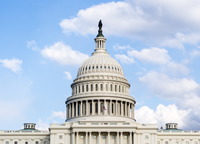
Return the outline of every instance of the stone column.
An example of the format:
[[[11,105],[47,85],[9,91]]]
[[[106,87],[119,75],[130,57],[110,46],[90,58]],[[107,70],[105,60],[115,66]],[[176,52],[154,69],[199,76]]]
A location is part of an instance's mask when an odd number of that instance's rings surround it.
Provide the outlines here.
[[[74,117],[74,102],[72,102],[72,117]]]
[[[130,132],[129,140],[129,144],[132,144],[132,132]]]
[[[80,144],[78,142],[78,136],[79,138],[78,133],[77,131],[76,136],[76,144]]]
[[[117,132],[117,141],[116,139],[117,143],[118,144],[119,144],[119,132]]]
[[[71,103],[69,103],[69,118],[71,118]]]
[[[99,142],[98,144],[101,144],[101,132],[98,132],[99,134],[98,138]]]
[[[68,113],[68,104],[66,107],[66,119],[70,118],[68,116],[69,111]]]
[[[89,115],[89,111],[88,100],[86,100],[86,115]]]
[[[76,103],[76,118],[78,115],[78,100]]]
[[[82,105],[83,101],[81,101],[80,108],[80,113],[79,111],[81,117],[82,115]]]
[[[132,104],[132,116],[130,117],[135,118],[134,115],[134,104]]]
[[[75,144],[75,132],[72,132],[72,144]]]
[[[93,132],[89,132],[89,144],[93,144],[91,142],[91,133]]]
[[[95,111],[94,104],[94,100],[92,100],[92,114],[93,116]]]
[[[108,132],[108,144],[110,144],[110,132]]]
[[[117,111],[118,113],[117,108],[117,101],[116,99],[115,106],[115,114],[117,117]]]
[[[110,100],[110,115],[112,115],[112,100]]]
[[[137,134],[135,133],[133,133],[133,144],[137,144],[137,140],[136,137],[137,139]],[[138,144],[139,144],[139,143],[138,142]],[[153,143],[152,142],[152,144],[153,144]]]
[[[127,102],[125,102],[125,117],[127,117]]]
[[[100,115],[100,100],[98,100],[98,115]]]
[[[106,104],[106,100],[104,98],[104,106],[103,110],[104,116],[106,114],[107,109]],[[105,108],[106,110],[104,110]]]
[[[86,143],[84,144],[88,144],[88,132],[86,132],[86,140],[85,138]]]
[[[123,144],[123,132],[121,132],[121,137],[120,142],[121,140],[120,144]]]

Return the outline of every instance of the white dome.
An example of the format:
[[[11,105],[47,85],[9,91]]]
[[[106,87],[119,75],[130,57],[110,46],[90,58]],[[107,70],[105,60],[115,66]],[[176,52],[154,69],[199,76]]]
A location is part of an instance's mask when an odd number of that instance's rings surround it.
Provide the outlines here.
[[[77,77],[89,75],[96,75],[100,74],[102,75],[104,74],[109,75],[113,75],[121,77],[124,77],[123,69],[122,68],[118,62],[116,60],[109,56],[110,55],[106,52],[100,53],[96,52],[94,53],[93,53],[91,57],[84,61],[82,65],[80,67],[78,72]]]

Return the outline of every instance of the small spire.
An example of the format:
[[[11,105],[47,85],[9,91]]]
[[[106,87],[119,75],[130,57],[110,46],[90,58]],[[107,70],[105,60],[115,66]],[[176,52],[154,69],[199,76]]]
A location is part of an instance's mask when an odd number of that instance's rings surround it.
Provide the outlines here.
[[[97,37],[104,37],[103,32],[102,34],[103,30],[102,32],[102,27],[103,25],[101,19],[98,24],[98,26],[99,28]]]

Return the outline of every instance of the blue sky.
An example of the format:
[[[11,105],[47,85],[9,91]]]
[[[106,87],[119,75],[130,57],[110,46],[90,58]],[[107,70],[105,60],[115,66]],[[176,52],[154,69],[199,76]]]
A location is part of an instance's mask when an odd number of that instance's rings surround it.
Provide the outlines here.
[[[136,121],[143,123],[158,123],[159,127],[167,122],[177,122],[182,129],[200,129],[200,114],[199,110],[200,98],[200,69],[199,65],[200,55],[200,0],[165,0],[161,1],[157,0],[138,0],[110,1],[106,0],[86,1],[43,0],[27,1],[23,0],[17,1],[1,0],[0,5],[0,77],[0,129],[4,130],[8,129],[21,129],[24,122],[32,122],[36,123],[39,129],[46,129],[50,123],[61,123],[65,121],[65,101],[67,97],[71,95],[71,90],[70,85],[76,76],[79,67],[84,60],[89,57],[95,48],[94,39],[97,34],[98,29],[97,24],[101,18],[103,22],[103,31],[104,35],[107,39],[106,44],[106,48],[110,55],[120,63],[124,71],[126,77],[131,85],[130,91],[130,95],[136,99]]]

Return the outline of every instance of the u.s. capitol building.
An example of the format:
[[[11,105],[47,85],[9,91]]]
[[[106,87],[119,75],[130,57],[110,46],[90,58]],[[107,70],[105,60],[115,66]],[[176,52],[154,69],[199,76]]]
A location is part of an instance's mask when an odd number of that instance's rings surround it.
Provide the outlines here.
[[[18,130],[0,131],[0,144],[200,144],[200,131],[186,131],[178,129],[178,124],[174,123],[170,123],[166,124],[166,129],[158,130],[157,124],[145,124],[137,123],[135,117],[135,106],[136,102],[134,98],[129,95],[129,91],[130,85],[124,75],[123,69],[117,61],[111,57],[109,55],[106,51],[105,43],[106,39],[102,32],[102,24],[100,20],[98,34],[95,39],[95,49],[91,57],[85,60],[78,70],[77,76],[71,85],[72,91],[72,96],[68,97],[65,103],[66,105],[66,121],[61,124],[51,124],[48,131],[37,130],[34,123],[24,123],[24,129]]]

